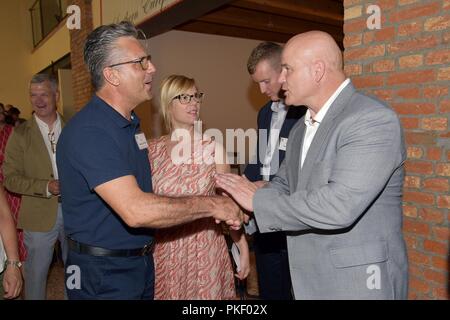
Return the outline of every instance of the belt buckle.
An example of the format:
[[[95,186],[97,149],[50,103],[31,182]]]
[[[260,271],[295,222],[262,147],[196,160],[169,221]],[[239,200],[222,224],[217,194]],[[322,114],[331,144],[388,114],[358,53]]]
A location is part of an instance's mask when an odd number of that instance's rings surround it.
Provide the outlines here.
[[[149,243],[144,246],[141,252],[141,255],[144,256],[148,255],[149,253],[153,251],[154,245],[154,241],[153,241]]]

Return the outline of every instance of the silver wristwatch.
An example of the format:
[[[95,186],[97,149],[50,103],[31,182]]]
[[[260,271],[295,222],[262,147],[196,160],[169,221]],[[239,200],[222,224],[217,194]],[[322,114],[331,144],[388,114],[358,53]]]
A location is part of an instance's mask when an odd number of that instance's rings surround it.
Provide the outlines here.
[[[10,265],[17,268],[21,268],[23,264],[22,263],[22,262],[14,260],[6,260],[5,263],[5,268],[9,265]]]

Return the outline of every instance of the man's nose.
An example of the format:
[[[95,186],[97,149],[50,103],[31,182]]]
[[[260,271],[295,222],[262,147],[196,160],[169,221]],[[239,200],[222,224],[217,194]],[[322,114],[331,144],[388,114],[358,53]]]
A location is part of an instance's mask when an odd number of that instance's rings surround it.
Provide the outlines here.
[[[286,78],[285,76],[286,70],[282,69],[282,70],[278,78],[278,83],[282,84],[282,85],[286,82]]]
[[[263,84],[261,84],[259,85],[260,91],[262,94],[265,94],[267,90],[267,86]]]
[[[146,71],[148,72],[146,73],[152,73],[156,72],[156,69],[154,65],[152,64],[154,63],[149,62],[149,66]]]

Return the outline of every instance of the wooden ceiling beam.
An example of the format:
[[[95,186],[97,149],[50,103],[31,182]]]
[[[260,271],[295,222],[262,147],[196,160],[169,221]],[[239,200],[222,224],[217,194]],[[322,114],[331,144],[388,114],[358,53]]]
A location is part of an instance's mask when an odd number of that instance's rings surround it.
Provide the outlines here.
[[[343,39],[343,31],[341,27],[327,25],[305,20],[291,18],[245,9],[233,7],[225,7],[205,15],[197,19],[197,21],[207,22],[222,25],[229,25],[234,27],[238,27],[276,33],[294,35],[303,32],[313,30],[320,30],[330,33],[340,44]]]
[[[271,41],[275,42],[284,43],[291,38],[294,34],[288,34],[268,31],[252,29],[227,25],[218,24],[200,21],[192,21],[177,27],[176,29],[178,30],[201,33],[211,34],[216,35],[233,37],[266,41]]]
[[[229,5],[231,6],[255,10],[268,13],[277,14],[300,19],[313,21],[343,27],[343,17],[344,11],[342,2],[328,0],[314,1],[286,0],[239,0],[230,3]]]
[[[206,1],[190,0],[184,0],[178,3],[177,3],[170,8],[158,14],[147,19],[139,24],[139,28],[143,30],[148,37],[152,37],[163,33],[173,29],[178,25],[194,19],[222,6],[227,4],[232,0],[210,0]]]

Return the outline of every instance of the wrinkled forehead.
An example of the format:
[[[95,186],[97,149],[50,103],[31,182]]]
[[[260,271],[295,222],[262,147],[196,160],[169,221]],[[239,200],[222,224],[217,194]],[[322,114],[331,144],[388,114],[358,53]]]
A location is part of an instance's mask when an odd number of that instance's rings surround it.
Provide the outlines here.
[[[314,57],[315,56],[314,51],[314,47],[309,45],[308,45],[307,41],[300,43],[300,41],[296,41],[293,43],[288,43],[285,47],[282,54],[282,64],[293,66],[298,65],[309,64]]]
[[[52,86],[50,82],[48,81],[42,81],[44,82],[34,83],[30,83],[30,87],[29,88],[30,92],[53,92]]]
[[[289,45],[289,42],[284,48],[282,52],[281,59],[282,64],[288,64],[290,65],[294,64],[296,57],[296,51],[293,45]]]

